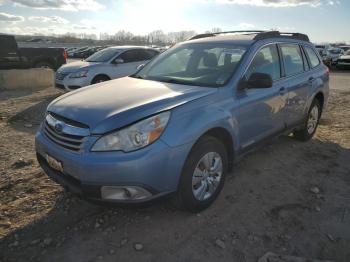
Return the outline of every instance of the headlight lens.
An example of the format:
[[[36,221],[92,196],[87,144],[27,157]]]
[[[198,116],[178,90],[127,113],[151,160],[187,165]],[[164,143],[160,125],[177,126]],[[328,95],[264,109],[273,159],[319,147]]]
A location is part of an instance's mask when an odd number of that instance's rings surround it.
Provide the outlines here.
[[[166,126],[170,116],[170,112],[164,112],[159,114],[143,120],[123,129],[109,134],[102,137],[96,141],[91,150],[92,151],[116,151],[120,150],[126,152],[134,151],[134,150],[142,148],[152,143],[160,137],[164,130]]]
[[[70,74],[69,78],[77,78],[86,77],[88,72],[88,70],[82,70],[84,71],[80,71],[73,73]]]

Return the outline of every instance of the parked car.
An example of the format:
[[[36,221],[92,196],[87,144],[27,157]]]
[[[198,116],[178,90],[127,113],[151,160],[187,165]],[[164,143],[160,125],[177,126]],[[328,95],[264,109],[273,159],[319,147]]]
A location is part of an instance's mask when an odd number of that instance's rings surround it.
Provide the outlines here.
[[[66,63],[67,55],[66,51],[62,48],[19,48],[15,39],[13,35],[4,35],[0,34],[0,69],[16,69],[37,68],[44,67],[51,68],[55,70],[62,65]]]
[[[80,51],[74,53],[74,58],[80,58],[85,59],[98,51],[102,49],[99,47],[90,47],[84,50]]]
[[[73,58],[75,57],[75,54],[85,50],[91,47],[85,46],[83,47],[77,48],[73,50],[68,52],[68,57]]]
[[[59,68],[56,73],[55,82],[56,87],[62,90],[69,91],[74,90],[89,85],[105,81],[130,75],[136,72],[138,66],[147,62],[159,53],[157,50],[150,48],[131,46],[118,46],[114,47],[110,47],[97,52],[83,61],[72,62]]]
[[[350,68],[350,50],[348,50],[343,54],[345,55],[340,56],[338,60],[337,61],[336,67],[339,69],[343,69]]]
[[[344,51],[340,48],[332,48],[327,50],[328,52],[328,56],[331,61],[332,66],[337,64],[337,61],[342,54],[344,54]]]
[[[237,34],[216,33],[178,44],[157,56],[134,75],[91,86],[59,97],[48,106],[46,117],[36,136],[36,150],[39,163],[51,178],[73,192],[91,200],[115,203],[138,203],[152,200],[170,194],[177,205],[190,211],[196,212],[208,207],[217,197],[223,187],[226,174],[233,168],[234,160],[271,138],[283,133],[293,132],[295,138],[304,141],[311,139],[315,133],[320,117],[326,106],[329,90],[329,69],[321,62],[321,58],[305,34],[283,34],[276,31],[259,32],[235,33]]]
[[[344,52],[350,49],[350,46],[348,45],[343,45],[338,47],[341,48]]]

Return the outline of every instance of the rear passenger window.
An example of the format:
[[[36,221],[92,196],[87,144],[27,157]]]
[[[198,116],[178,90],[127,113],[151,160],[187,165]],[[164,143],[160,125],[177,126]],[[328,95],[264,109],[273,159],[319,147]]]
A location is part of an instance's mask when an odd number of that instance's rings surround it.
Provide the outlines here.
[[[299,46],[294,44],[282,44],[281,47],[282,54],[286,76],[291,76],[304,71],[303,59],[302,58],[301,51]]]
[[[248,69],[246,75],[246,80],[247,78],[248,80],[252,73],[265,73],[270,75],[273,80],[276,80],[280,78],[280,66],[278,53],[276,45],[270,45],[263,48],[257,52]]]
[[[158,54],[156,51],[152,50],[139,50],[139,57],[140,61],[146,60],[150,60],[151,59]]]
[[[319,59],[315,52],[314,51],[314,50],[309,47],[304,47],[304,49],[306,52],[309,59],[311,68],[313,68],[319,65],[320,63]]]

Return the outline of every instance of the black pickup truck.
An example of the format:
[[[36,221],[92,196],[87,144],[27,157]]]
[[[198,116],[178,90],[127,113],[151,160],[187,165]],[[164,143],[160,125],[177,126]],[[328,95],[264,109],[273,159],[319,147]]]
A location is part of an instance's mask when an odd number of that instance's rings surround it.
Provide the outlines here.
[[[18,48],[17,43],[13,35],[0,35],[0,69],[16,69],[39,68],[50,68],[56,71],[61,65],[66,63],[67,55],[66,51],[62,48]]]

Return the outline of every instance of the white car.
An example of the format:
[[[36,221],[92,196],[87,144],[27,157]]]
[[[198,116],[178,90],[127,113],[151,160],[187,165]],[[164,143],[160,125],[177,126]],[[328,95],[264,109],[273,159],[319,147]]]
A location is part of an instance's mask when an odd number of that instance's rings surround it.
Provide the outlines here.
[[[104,49],[92,55],[85,60],[69,63],[62,66],[57,70],[55,77],[55,84],[56,88],[66,91],[71,91],[89,85],[134,74],[139,66],[146,63],[160,52],[152,48],[133,46],[116,46]]]
[[[331,60],[332,64],[332,65],[336,64],[340,56],[341,56],[345,53],[344,52],[341,48],[333,48],[326,50],[328,51],[328,55]]]

